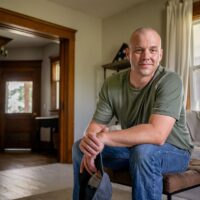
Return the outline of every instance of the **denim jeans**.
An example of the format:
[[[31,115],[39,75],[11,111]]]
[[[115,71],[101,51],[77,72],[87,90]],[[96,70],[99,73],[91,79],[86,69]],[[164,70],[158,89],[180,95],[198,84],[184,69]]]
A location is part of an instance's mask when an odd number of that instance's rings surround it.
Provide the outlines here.
[[[190,159],[190,154],[188,151],[177,148],[169,143],[165,143],[164,145],[160,146],[159,145],[147,144],[137,145],[130,148],[122,147],[111,147],[105,146],[105,147],[102,153],[103,162],[104,166],[115,170],[124,169],[129,170],[132,181],[132,200],[162,200],[163,180],[163,174],[168,173],[172,173],[185,171],[187,169]],[[74,172],[74,181],[73,200],[79,200],[79,173],[81,160],[83,155],[79,148],[80,141],[74,143],[72,152]]]

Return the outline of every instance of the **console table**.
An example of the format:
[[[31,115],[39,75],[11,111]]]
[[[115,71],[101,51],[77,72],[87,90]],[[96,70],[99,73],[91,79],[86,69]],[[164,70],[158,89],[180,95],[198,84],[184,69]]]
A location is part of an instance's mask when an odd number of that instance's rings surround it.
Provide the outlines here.
[[[58,134],[59,128],[59,117],[57,116],[50,116],[46,117],[36,117],[35,119],[36,125],[36,129],[35,142],[34,149],[32,150],[40,151],[44,149],[41,145],[41,128],[50,128],[50,141],[47,143],[49,143],[48,148],[49,151],[55,151],[55,149],[53,139],[53,134]]]

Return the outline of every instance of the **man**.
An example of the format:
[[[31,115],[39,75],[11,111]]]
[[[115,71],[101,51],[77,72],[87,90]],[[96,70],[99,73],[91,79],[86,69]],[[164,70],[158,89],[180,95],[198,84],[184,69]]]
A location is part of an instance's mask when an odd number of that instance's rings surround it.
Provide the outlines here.
[[[96,171],[94,163],[95,158],[98,153],[102,152],[104,162],[104,166],[116,169],[129,169],[132,180],[132,199],[137,200],[161,200],[162,196],[162,176],[164,173],[179,172],[186,170],[190,159],[190,155],[193,147],[186,124],[185,110],[183,104],[183,88],[181,80],[176,73],[166,71],[160,64],[162,57],[163,51],[161,47],[161,39],[158,33],[152,28],[139,28],[132,34],[127,55],[132,68],[128,71],[119,73],[107,79],[102,88],[99,97],[99,101],[95,112],[93,118],[88,127],[83,138],[73,146],[74,182],[74,200],[78,199],[78,173],[83,171],[84,168],[91,174]],[[117,118],[123,130],[113,131],[109,132],[107,125],[114,116]]]

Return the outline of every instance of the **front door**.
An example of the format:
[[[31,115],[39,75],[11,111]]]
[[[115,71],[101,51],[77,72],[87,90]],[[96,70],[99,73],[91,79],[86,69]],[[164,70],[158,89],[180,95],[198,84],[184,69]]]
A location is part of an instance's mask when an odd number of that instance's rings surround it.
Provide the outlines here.
[[[35,122],[34,120],[35,116],[40,115],[40,93],[41,65],[41,61],[0,61],[0,93],[1,91],[0,100],[0,149],[11,148],[32,148],[34,144],[33,145],[33,140],[35,132]]]

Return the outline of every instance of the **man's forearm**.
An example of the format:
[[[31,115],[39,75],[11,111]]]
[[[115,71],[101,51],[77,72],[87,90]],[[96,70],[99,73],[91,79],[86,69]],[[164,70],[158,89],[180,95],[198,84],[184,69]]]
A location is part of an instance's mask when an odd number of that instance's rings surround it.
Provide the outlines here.
[[[158,115],[152,115],[148,124],[142,124],[134,126],[130,128],[118,131],[106,132],[98,133],[97,136],[105,145],[112,146],[123,146],[130,147],[134,145],[143,144],[153,144],[160,145],[164,144],[167,138],[170,133],[173,126],[175,122],[175,119],[171,117]]]
[[[102,124],[96,123],[95,121],[91,121],[88,126],[84,134],[84,135],[91,134],[97,134],[98,133],[106,130],[107,126]]]
[[[148,124],[143,124],[145,125],[140,125],[127,129],[114,131],[110,132],[106,132],[98,133],[97,135],[104,144],[110,146],[129,147],[139,144],[149,143],[154,144],[160,144],[160,136],[158,132],[156,133],[154,129]]]

